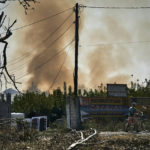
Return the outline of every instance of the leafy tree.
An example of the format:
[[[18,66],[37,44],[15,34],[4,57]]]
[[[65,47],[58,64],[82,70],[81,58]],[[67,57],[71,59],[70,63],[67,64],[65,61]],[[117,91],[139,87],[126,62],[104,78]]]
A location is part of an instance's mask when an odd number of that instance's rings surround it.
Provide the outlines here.
[[[65,81],[64,83],[64,94],[66,97],[67,93],[67,86]]]
[[[30,117],[42,115],[46,115],[50,121],[54,121],[56,119],[61,117],[64,113],[65,106],[64,101],[63,94],[59,88],[55,90],[54,89],[53,95],[50,95],[50,93],[47,97],[46,95],[43,91],[43,93],[40,93],[28,92],[22,95],[17,96],[14,98],[14,102],[12,104],[12,111],[15,112],[20,112],[25,113],[26,118],[27,117]]]
[[[71,95],[69,96],[73,95],[72,88],[72,86],[69,86],[68,89],[68,93],[69,91],[68,95]]]
[[[80,89],[78,89],[78,96],[82,96],[82,90]]]

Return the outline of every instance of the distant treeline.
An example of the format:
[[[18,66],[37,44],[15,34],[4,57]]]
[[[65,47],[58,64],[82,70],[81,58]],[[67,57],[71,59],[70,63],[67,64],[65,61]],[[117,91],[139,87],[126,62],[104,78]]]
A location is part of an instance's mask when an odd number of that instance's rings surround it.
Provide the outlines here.
[[[20,112],[25,113],[25,116],[30,118],[31,117],[36,116],[47,115],[50,122],[52,122],[59,118],[61,118],[64,114],[65,116],[65,97],[71,95],[69,96],[73,96],[73,91],[71,86],[70,85],[67,89],[66,83],[64,81],[64,87],[62,91],[60,88],[53,90],[53,93],[41,92],[39,90],[32,92],[27,91],[27,92],[22,95],[16,96],[12,104],[12,112]],[[128,90],[128,97],[150,97],[150,80],[145,80],[145,86],[141,85],[140,84],[131,82],[131,86]],[[87,97],[107,97],[107,91],[106,87],[102,84],[96,89],[88,89],[90,90],[82,89],[83,90],[79,89],[78,91],[78,95],[80,96]]]

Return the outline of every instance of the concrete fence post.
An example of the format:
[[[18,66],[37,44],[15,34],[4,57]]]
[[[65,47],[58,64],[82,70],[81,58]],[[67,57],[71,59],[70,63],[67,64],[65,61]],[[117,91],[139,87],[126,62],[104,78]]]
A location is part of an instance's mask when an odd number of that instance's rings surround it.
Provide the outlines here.
[[[69,96],[71,97],[67,97],[66,100],[66,107],[67,123],[67,127],[70,128],[75,129],[79,129],[81,127],[81,123],[80,110],[80,101],[79,97],[74,97],[76,98]]]

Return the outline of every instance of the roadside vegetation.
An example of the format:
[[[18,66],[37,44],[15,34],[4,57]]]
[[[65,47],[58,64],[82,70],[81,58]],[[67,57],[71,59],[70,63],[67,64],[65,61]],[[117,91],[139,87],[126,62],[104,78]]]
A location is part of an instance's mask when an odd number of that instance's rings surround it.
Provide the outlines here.
[[[67,87],[66,83],[64,81],[64,86],[63,90],[60,88],[55,89],[52,93],[44,92],[39,91],[41,90],[36,90],[36,92],[30,92],[28,91],[22,95],[18,96],[16,96],[12,104],[12,112],[18,112],[25,113],[25,117],[29,118],[35,116],[39,116],[44,115],[48,116],[48,120],[50,124],[51,123],[55,121],[55,120],[64,116],[65,114],[65,98],[68,96],[73,96],[73,91],[71,86]],[[150,97],[150,80],[145,79],[145,84],[144,86],[137,83],[131,82],[131,86],[128,90],[128,96],[129,98],[136,97]],[[79,89],[78,91],[78,95],[82,97],[107,97],[107,92],[106,88],[102,83],[99,87],[98,85],[98,89]],[[150,108],[146,108],[148,109],[143,113],[150,114]],[[143,108],[138,108],[141,109]]]
[[[148,149],[150,145],[150,135],[143,136],[133,133],[131,128],[131,134],[123,135],[103,136],[99,134],[102,132],[109,131],[113,131],[122,132],[124,128],[124,118],[118,119],[97,119],[87,120],[83,123],[80,131],[73,130],[67,129],[66,124],[65,117],[65,100],[66,96],[73,96],[72,88],[71,86],[67,87],[65,82],[63,91],[59,88],[55,89],[52,93],[48,93],[39,91],[33,92],[27,92],[20,96],[16,96],[12,105],[12,111],[25,113],[25,117],[29,118],[35,116],[39,116],[44,115],[48,116],[49,123],[49,127],[47,131],[42,132],[38,132],[35,130],[29,130],[25,125],[23,130],[18,130],[18,128],[10,127],[9,123],[8,125],[1,126],[0,131],[0,149],[11,150],[38,150],[58,150],[62,149],[66,150],[72,143],[81,139],[81,131],[85,138],[93,133],[92,129],[96,129],[97,134],[82,144],[77,145],[74,149],[94,150],[101,149],[127,150],[140,149]],[[130,98],[135,97],[150,97],[149,81],[147,81],[147,85],[143,86],[131,82],[131,86],[129,89],[129,93],[128,95]],[[105,87],[102,85],[97,89],[93,90],[79,89],[78,94],[84,97],[96,97],[98,96],[103,97],[107,97],[107,92]],[[149,120],[145,122],[145,129],[140,131],[149,133],[150,129],[150,122]],[[57,122],[57,118],[63,118],[61,122]]]
[[[28,130],[27,128],[23,129],[25,130],[19,131],[15,128],[11,128],[7,126],[0,130],[0,149],[5,150],[38,150],[36,149],[43,150],[67,150],[70,146],[71,145],[81,139],[81,134],[82,132],[84,138],[86,138],[90,136],[90,135],[94,133],[94,130],[90,128],[92,128],[96,129],[97,133],[92,137],[85,142],[82,143],[77,145],[73,148],[71,149],[76,150],[98,150],[96,149],[105,150],[126,150],[141,149],[148,150],[150,145],[150,134],[148,135],[140,134],[136,134],[135,132],[127,134],[123,134],[111,135],[107,134],[108,131],[120,131],[122,125],[121,122],[116,122],[110,121],[106,124],[107,121],[100,122],[96,120],[91,120],[84,123],[83,125],[83,129],[79,131],[67,129],[65,125],[60,126],[60,125],[56,123],[50,128],[49,127],[47,131],[42,132],[38,132],[34,130]],[[100,134],[105,131],[107,131],[106,134]]]

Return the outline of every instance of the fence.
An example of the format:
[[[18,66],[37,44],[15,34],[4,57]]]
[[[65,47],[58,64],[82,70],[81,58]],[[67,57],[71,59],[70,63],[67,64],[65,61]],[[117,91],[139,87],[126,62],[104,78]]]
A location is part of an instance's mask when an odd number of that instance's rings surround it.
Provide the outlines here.
[[[117,118],[124,117],[128,112],[129,103],[129,99],[127,98],[115,98],[111,97],[107,98],[95,97],[89,98],[91,97],[81,97],[80,100],[80,104],[81,116],[82,120],[90,118],[107,118],[105,117],[113,118]]]
[[[31,130],[43,131],[47,129],[47,116],[38,116],[40,117],[24,118],[25,119],[21,118],[10,118],[0,119],[0,129],[2,129],[6,127],[15,128],[16,128],[16,130],[20,131],[26,129],[24,128]]]
[[[10,118],[11,116],[11,95],[9,94],[0,94],[0,119],[6,118]]]
[[[6,118],[0,119],[0,150],[7,149],[13,149],[11,146],[11,144],[15,146],[14,150],[17,149],[17,142],[18,143],[31,143],[33,140],[34,145],[39,145],[38,138],[42,138],[38,135],[40,135],[38,131],[42,131],[47,129],[47,117],[45,116],[39,116],[41,117],[27,118],[23,119],[15,118]],[[9,148],[6,149],[6,147],[9,147]],[[41,147],[40,144],[39,147]],[[9,146],[7,145],[10,145],[10,147]],[[16,144],[14,144],[15,142]]]

